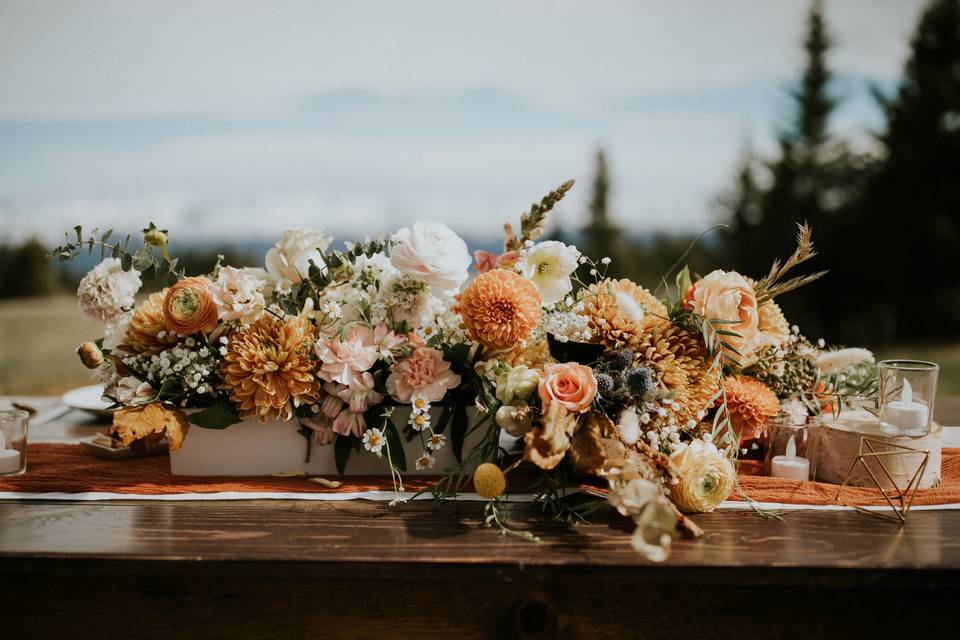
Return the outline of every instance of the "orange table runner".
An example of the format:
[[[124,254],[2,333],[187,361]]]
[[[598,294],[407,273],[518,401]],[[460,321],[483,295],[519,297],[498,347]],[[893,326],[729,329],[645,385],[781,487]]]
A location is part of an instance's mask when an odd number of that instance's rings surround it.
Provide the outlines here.
[[[21,476],[0,478],[0,492],[21,494],[66,493],[109,493],[127,495],[210,494],[229,492],[257,494],[268,493],[338,494],[374,491],[391,491],[393,487],[389,477],[346,477],[338,488],[330,489],[303,479],[263,477],[200,477],[171,475],[167,456],[119,461],[107,461],[95,458],[78,445],[56,444],[35,444],[29,446],[27,473]],[[833,504],[838,486],[817,482],[804,482],[774,478],[741,475],[740,482],[746,495],[758,502],[828,505]],[[942,462],[942,482],[938,487],[918,491],[914,504],[929,505],[960,503],[960,448],[943,449]],[[873,504],[886,504],[877,489],[851,487],[844,490],[844,503]],[[423,477],[404,478],[404,490],[415,492],[429,486],[435,479]],[[472,492],[472,485],[463,489]],[[732,501],[743,497],[731,496]]]

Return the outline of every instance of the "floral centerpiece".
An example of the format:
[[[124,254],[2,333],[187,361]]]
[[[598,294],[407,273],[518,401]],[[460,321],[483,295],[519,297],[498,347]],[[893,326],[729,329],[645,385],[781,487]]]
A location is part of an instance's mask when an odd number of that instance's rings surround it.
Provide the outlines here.
[[[604,485],[612,505],[637,523],[634,546],[652,559],[666,558],[672,537],[700,532],[685,514],[711,511],[736,489],[735,459],[779,412],[818,413],[857,389],[873,356],[862,350],[825,352],[789,325],[774,298],[823,275],[789,276],[788,272],[815,255],[808,226],[799,228],[797,252],[756,280],[722,269],[697,278],[682,268],[662,297],[629,280],[606,278],[609,258],[593,259],[564,243],[541,239],[547,214],[574,184],[569,180],[522,215],[518,233],[507,223],[502,253],[469,252],[463,240],[442,223],[420,221],[391,235],[331,251],[332,239],[318,230],[288,230],[265,257],[264,268],[237,268],[219,263],[207,274],[188,276],[169,255],[167,233],[150,224],[142,247],[131,250],[131,238],[111,242],[111,232],[84,235],[81,228],[53,253],[61,261],[98,250],[103,260],[79,283],[80,312],[105,324],[104,338],[81,345],[79,355],[105,384],[105,396],[115,404],[114,432],[125,443],[166,436],[175,452],[192,427],[222,428],[245,419],[295,422],[311,445],[335,447],[341,474],[353,455],[380,455],[396,482],[407,466],[401,455],[405,440],[420,443],[416,469],[433,469],[438,450],[453,447],[459,464],[443,470],[432,491],[438,500],[456,493],[470,482],[487,501],[485,522],[508,531],[498,507],[509,489],[504,476],[521,463],[542,476],[540,502],[551,504],[554,513],[573,513],[560,501],[569,483],[587,480]],[[500,443],[502,431],[520,440],[522,453],[513,460]],[[136,300],[142,279],[148,275],[167,285]],[[467,434],[480,436],[464,451]]]

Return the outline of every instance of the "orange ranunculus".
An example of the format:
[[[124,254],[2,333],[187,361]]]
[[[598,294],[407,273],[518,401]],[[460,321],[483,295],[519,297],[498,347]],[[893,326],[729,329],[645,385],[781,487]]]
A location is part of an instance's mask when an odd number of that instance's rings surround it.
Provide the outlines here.
[[[539,395],[545,408],[553,401],[557,401],[568,411],[572,413],[581,413],[588,410],[597,393],[597,382],[590,367],[576,363],[569,363],[546,365],[539,386]]]
[[[165,322],[168,329],[182,335],[187,335],[202,331],[212,331],[216,326],[218,319],[217,308],[210,289],[211,284],[208,279],[201,277],[183,278],[168,289],[163,308]]]

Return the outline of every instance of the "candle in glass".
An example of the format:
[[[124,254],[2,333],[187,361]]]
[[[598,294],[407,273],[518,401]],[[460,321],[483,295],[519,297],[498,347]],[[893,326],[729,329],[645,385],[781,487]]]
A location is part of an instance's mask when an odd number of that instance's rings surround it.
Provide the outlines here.
[[[6,474],[18,472],[20,469],[20,452],[15,449],[6,449],[6,439],[3,432],[0,430],[0,474]]]
[[[782,478],[800,480],[808,480],[810,473],[809,461],[805,458],[796,455],[796,445],[794,436],[791,436],[786,446],[786,450],[785,455],[774,456],[771,461],[771,476]]]

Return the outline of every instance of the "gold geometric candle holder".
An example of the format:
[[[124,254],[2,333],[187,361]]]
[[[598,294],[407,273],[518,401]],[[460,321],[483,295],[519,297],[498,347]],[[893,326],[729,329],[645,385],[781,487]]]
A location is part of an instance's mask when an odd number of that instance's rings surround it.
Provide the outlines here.
[[[903,525],[910,510],[929,460],[930,450],[920,450],[900,445],[861,437],[858,454],[852,462],[836,495],[835,501],[844,506],[850,506],[859,511]],[[858,464],[866,471],[892,511],[892,515],[875,510],[865,508],[859,505],[847,505],[840,501],[841,494],[846,487],[854,470]],[[885,457],[902,456],[922,454],[922,459],[917,470],[912,476],[910,482],[901,490],[884,464]],[[871,466],[867,464],[867,460],[874,460],[890,484],[896,489],[896,493],[887,493]],[[896,449],[897,450],[878,451],[874,445]]]

